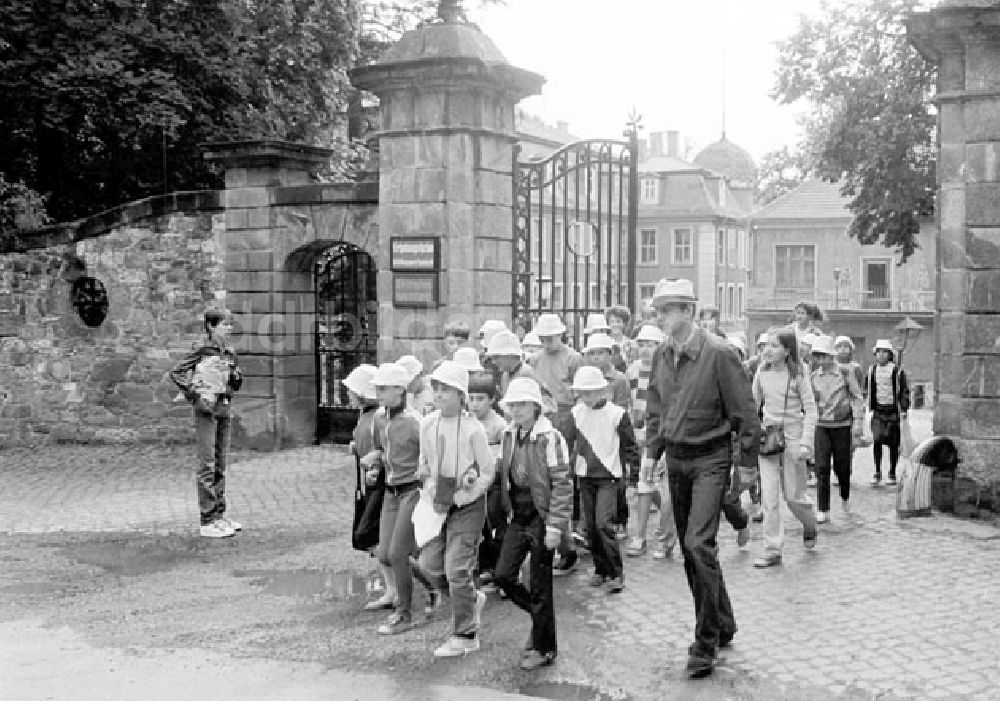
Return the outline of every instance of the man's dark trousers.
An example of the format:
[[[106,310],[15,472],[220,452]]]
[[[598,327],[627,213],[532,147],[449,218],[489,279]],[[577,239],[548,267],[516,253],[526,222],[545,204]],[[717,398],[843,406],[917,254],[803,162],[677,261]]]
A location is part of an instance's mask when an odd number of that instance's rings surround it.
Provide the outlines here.
[[[704,655],[714,656],[722,637],[730,637],[737,628],[718,558],[717,535],[724,496],[729,485],[731,466],[731,449],[726,445],[704,456],[678,458],[667,455],[668,476],[675,521],[684,559],[685,571],[695,604],[696,618],[695,638],[698,652]]]

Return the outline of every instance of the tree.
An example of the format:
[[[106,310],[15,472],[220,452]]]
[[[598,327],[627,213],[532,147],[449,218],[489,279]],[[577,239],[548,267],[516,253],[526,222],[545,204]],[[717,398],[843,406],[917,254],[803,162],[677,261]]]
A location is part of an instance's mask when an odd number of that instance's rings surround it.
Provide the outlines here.
[[[0,232],[22,228],[33,228],[45,224],[48,220],[45,210],[44,198],[20,182],[9,183],[1,172],[0,173]]]
[[[915,251],[920,218],[931,212],[936,188],[934,134],[936,119],[930,101],[936,71],[907,41],[904,20],[913,11],[919,0],[850,0],[844,3],[823,2],[818,18],[801,17],[797,32],[779,45],[777,83],[772,96],[786,105],[804,99],[814,111],[807,121],[805,152],[809,168],[826,180],[840,182],[843,195],[852,198],[849,207],[854,216],[848,233],[864,244],[881,243],[900,252],[904,261]]]
[[[805,155],[800,149],[791,150],[786,146],[780,149],[769,152],[764,155],[758,168],[758,200],[761,205],[765,205],[771,202],[800,185],[809,174],[809,169]]]

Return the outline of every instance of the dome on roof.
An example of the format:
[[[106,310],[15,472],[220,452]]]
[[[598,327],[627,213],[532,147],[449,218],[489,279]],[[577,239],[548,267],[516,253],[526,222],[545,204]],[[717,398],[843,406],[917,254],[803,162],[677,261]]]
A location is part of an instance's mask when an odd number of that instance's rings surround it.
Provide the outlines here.
[[[756,164],[748,152],[739,146],[727,139],[723,132],[722,139],[706,147],[697,154],[693,160],[695,165],[715,171],[724,175],[732,180],[750,184],[755,183],[757,178]]]
[[[451,58],[472,58],[481,60],[486,63],[507,64],[506,59],[489,37],[472,25],[456,22],[428,23],[403,34],[399,41],[379,59],[378,64],[400,63],[430,59]]]

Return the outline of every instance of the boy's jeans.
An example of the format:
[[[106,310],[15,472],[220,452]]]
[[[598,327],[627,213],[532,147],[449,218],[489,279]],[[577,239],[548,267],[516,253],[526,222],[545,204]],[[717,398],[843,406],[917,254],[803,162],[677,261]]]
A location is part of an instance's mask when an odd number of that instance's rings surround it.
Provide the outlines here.
[[[195,411],[194,418],[198,466],[196,478],[201,525],[207,525],[224,515],[226,510],[225,489],[225,472],[228,456],[231,433],[231,419],[227,404],[224,411],[220,409],[210,414]]]
[[[553,595],[552,570],[554,552],[545,547],[544,540],[546,529],[544,522],[536,512],[528,523],[523,523],[514,518],[507,528],[500,552],[495,581],[514,604],[531,615],[532,624],[531,637],[533,649],[544,654],[557,652],[556,625]],[[530,555],[529,591],[518,579],[523,562]]]
[[[583,504],[583,517],[587,524],[588,533],[596,574],[611,578],[621,578],[623,574],[623,565],[620,550],[618,546],[614,522],[617,511],[617,503],[619,480],[609,479],[599,479],[584,477],[579,480]]]
[[[444,590],[446,584],[451,598],[453,617],[452,634],[468,636],[476,633],[475,608],[477,594],[473,581],[473,573],[476,566],[478,548],[486,516],[486,500],[485,496],[465,506],[451,506],[441,533],[423,546],[419,556],[419,565],[422,572],[437,589]]]

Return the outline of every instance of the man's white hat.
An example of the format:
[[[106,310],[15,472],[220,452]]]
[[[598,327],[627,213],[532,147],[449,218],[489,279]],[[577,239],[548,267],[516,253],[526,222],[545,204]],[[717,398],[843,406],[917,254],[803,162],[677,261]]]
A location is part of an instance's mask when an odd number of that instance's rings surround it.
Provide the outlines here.
[[[490,319],[485,321],[480,329],[481,342],[482,348],[487,348],[490,341],[494,335],[500,332],[508,330],[506,324],[503,320]]]
[[[812,346],[812,352],[822,354],[833,356],[836,355],[835,344],[834,337],[827,335],[820,335],[814,342]]]
[[[584,334],[591,334],[603,331],[610,331],[610,327],[604,314],[602,313],[590,313],[587,317],[586,326],[584,330]]]
[[[855,345],[850,336],[843,335],[836,337],[834,345],[837,346],[844,344],[848,345],[852,349],[850,350],[855,350]]]
[[[657,343],[661,343],[666,339],[659,327],[652,325],[643,325],[636,337],[635,341],[653,341]]]
[[[608,388],[608,382],[599,368],[591,366],[585,366],[578,369],[574,376],[571,389],[575,391],[600,390]]]
[[[661,279],[656,285],[651,303],[652,307],[657,307],[670,303],[681,303],[688,302],[693,303],[697,301],[692,280],[680,279],[675,280]]]
[[[542,346],[541,341],[537,333],[533,331],[526,333],[521,343],[522,347],[527,345],[536,346]]]
[[[594,350],[612,350],[614,346],[613,341],[609,335],[602,333],[595,333],[589,337],[585,347],[583,350],[584,353]]]
[[[522,353],[521,343],[513,332],[507,331],[502,331],[495,334],[490,341],[486,353],[487,356],[491,356],[505,355],[521,357]]]
[[[405,355],[397,359],[396,363],[400,366],[405,369],[411,381],[423,371],[423,365],[414,355]]]
[[[376,399],[375,389],[372,381],[378,369],[376,366],[369,364],[361,364],[352,370],[341,383],[351,391],[365,399],[372,400]]]
[[[468,394],[469,378],[469,373],[467,369],[455,361],[451,360],[445,360],[439,364],[430,376],[430,381],[436,381],[460,391],[465,394]]]
[[[566,327],[557,315],[553,313],[540,314],[540,316],[534,330],[538,337],[549,336],[555,336],[563,334],[566,330]]]
[[[894,348],[889,340],[885,339],[878,339],[872,352],[876,352],[880,350],[886,350],[894,353]]]
[[[509,382],[507,390],[503,398],[500,402],[501,408],[506,412],[510,403],[527,401],[532,402],[544,410],[544,406],[541,392],[539,384],[534,380],[530,378],[514,378]]]
[[[394,386],[404,388],[408,386],[412,380],[406,369],[401,366],[397,363],[383,363],[378,368],[372,380],[373,386],[378,387]]]
[[[474,348],[467,347],[463,347],[456,350],[453,355],[453,360],[464,368],[469,372],[482,372],[485,370],[480,363],[479,354]]]

